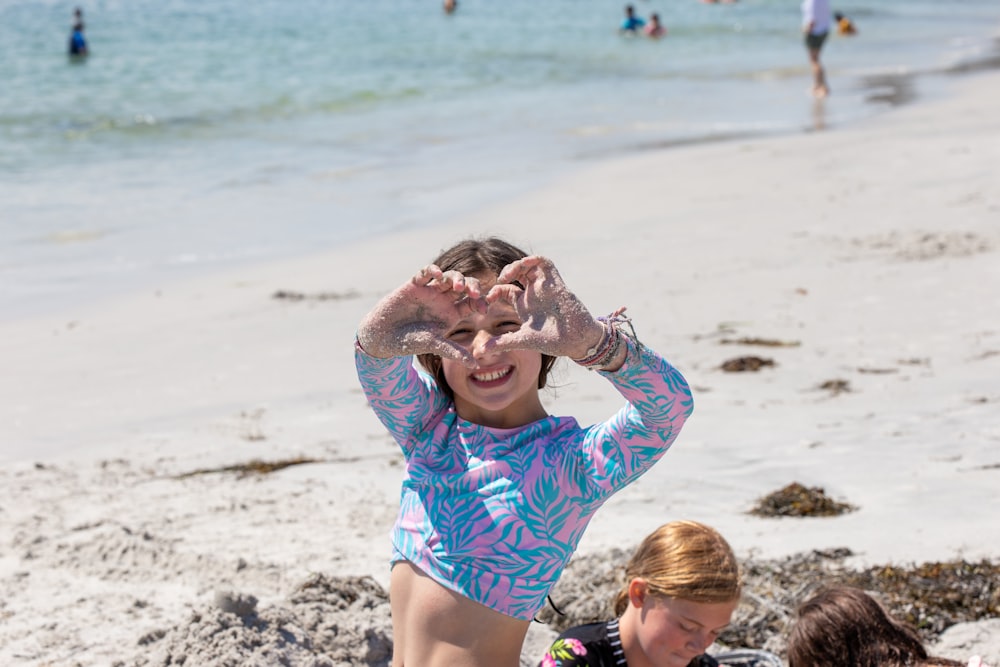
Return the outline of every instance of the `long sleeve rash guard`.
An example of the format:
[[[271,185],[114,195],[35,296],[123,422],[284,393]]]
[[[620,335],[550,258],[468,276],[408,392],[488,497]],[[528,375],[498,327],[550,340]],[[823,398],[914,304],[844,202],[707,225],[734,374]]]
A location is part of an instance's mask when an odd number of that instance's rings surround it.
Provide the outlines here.
[[[503,614],[526,620],[533,618],[570,559],[595,511],[613,494],[646,472],[670,447],[693,408],[690,388],[682,375],[659,355],[625,337],[628,353],[624,365],[615,372],[601,372],[628,401],[610,420],[584,428],[572,417],[548,417],[515,429],[489,428],[460,419],[453,404],[430,377],[414,368],[411,356],[378,360],[356,346],[357,373],[372,409],[402,449],[406,463],[399,514],[392,532],[393,562],[406,559],[442,585]]]

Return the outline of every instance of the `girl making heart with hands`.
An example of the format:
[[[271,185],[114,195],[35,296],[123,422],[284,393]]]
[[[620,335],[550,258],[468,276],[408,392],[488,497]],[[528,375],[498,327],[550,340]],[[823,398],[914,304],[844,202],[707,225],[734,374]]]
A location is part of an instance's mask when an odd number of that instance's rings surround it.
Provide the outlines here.
[[[668,450],[692,409],[690,388],[679,372],[655,352],[637,341],[622,308],[606,318],[595,318],[566,286],[551,260],[527,254],[501,239],[466,240],[443,252],[435,261],[377,303],[359,325],[355,347],[358,374],[371,408],[401,448],[406,462],[399,513],[393,529],[390,590],[394,643],[393,667],[458,666],[516,667],[527,628],[573,553],[594,513],[610,496],[642,475]],[[610,380],[626,402],[609,420],[583,428],[574,418],[549,416],[538,394],[557,358],[566,357]]]

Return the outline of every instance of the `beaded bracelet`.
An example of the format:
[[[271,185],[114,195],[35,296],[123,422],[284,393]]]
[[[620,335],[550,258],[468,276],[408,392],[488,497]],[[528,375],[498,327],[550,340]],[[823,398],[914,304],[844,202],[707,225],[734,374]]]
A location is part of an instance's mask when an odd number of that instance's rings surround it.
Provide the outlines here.
[[[604,335],[599,344],[590,349],[585,357],[581,359],[573,359],[576,363],[590,370],[601,369],[608,365],[618,354],[622,341],[622,335],[621,326],[628,325],[630,336],[637,346],[641,348],[641,344],[638,340],[630,318],[622,315],[627,308],[623,306],[607,316],[601,316],[596,318],[602,325],[604,329]]]

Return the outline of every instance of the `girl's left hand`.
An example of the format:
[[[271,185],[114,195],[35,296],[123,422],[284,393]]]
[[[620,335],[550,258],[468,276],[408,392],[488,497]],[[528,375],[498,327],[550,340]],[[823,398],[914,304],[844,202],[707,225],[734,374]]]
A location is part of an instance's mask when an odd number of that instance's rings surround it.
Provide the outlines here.
[[[495,284],[484,298],[489,304],[503,299],[514,308],[522,323],[518,330],[500,335],[487,343],[487,348],[498,350],[532,349],[553,356],[567,356],[574,359],[584,358],[590,349],[600,343],[604,335],[604,327],[566,286],[551,260],[538,256],[528,256],[506,266],[500,273]]]

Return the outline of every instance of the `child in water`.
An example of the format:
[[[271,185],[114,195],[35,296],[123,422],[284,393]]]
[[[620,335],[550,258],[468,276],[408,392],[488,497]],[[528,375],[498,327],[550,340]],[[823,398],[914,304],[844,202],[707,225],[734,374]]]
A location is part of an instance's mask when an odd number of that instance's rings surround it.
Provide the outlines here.
[[[566,286],[551,259],[527,254],[501,239],[466,240],[449,249],[384,298],[360,321],[356,343],[356,363],[360,380],[372,409],[400,446],[406,462],[400,509],[392,534],[393,551],[390,590],[394,643],[393,666],[517,667],[526,630],[576,548],[592,516],[603,503],[650,468],[668,450],[693,408],[689,385],[674,367],[622,329],[631,323],[619,311],[606,318],[595,318]],[[538,395],[555,360],[562,355],[610,380],[627,404],[605,422],[583,428],[574,418],[549,416]],[[411,357],[416,356],[425,373],[416,370]]]
[[[841,13],[837,12],[833,14],[834,20],[837,26],[838,35],[848,36],[857,34],[857,30],[853,22],[847,17]]]
[[[645,36],[653,38],[659,38],[666,35],[666,30],[662,24],[658,13],[653,13],[650,17],[650,21],[643,29]]]
[[[633,35],[646,25],[646,21],[637,15],[633,5],[629,4],[625,6],[625,16],[619,28],[619,33]]]

